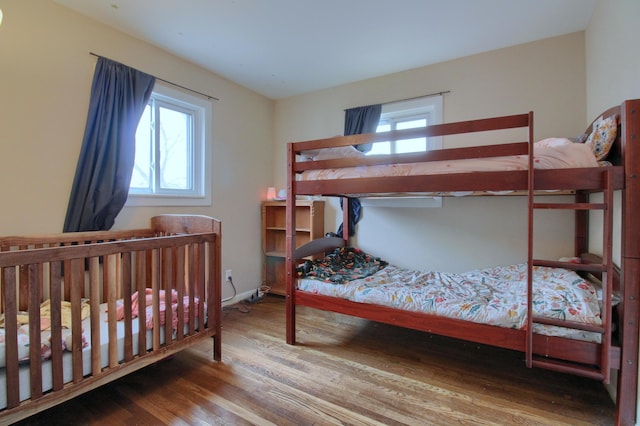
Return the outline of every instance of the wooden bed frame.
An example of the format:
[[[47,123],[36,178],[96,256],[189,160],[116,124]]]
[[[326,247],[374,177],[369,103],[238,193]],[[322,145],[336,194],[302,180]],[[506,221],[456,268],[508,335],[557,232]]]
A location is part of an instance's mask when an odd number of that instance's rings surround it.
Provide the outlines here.
[[[286,314],[286,339],[289,344],[296,344],[296,305],[306,306],[475,342],[525,352],[527,365],[593,378],[608,383],[611,370],[617,377],[616,424],[635,425],[637,396],[640,277],[640,193],[640,100],[629,100],[602,113],[604,117],[617,116],[618,134],[608,159],[614,166],[549,170],[536,170],[532,167],[533,133],[533,113],[437,125],[413,130],[329,138],[288,144],[286,261],[287,283]],[[531,312],[531,269],[534,265],[563,267],[603,279],[603,327],[595,330],[603,335],[602,345],[534,334],[532,323],[543,323],[585,330],[582,326],[528,316],[528,331],[509,329],[361,303],[299,291],[296,286],[296,266],[301,258],[347,244],[348,237],[317,240],[301,247],[296,246],[294,205],[297,196],[344,196],[345,206],[347,197],[362,194],[473,191],[521,191],[528,199],[528,224],[529,312]],[[346,158],[318,161],[299,161],[300,153],[331,147],[351,146],[378,141],[450,135],[487,131],[501,131],[514,128],[528,128],[528,141],[478,147],[446,149],[417,154],[406,154],[360,159]],[[298,175],[304,171],[370,165],[409,163],[522,154],[529,154],[529,169],[525,171],[483,172],[442,175],[312,180],[299,180]],[[575,255],[583,258],[583,264],[577,265],[533,258],[533,214],[538,209],[575,210]],[[613,265],[612,252],[613,192],[620,190],[622,195],[621,220],[622,225],[620,266]],[[588,224],[590,210],[603,210],[603,250],[600,256],[587,253],[589,237]],[[537,203],[534,196],[538,190],[566,190],[575,193],[575,203]],[[343,235],[349,235],[348,207],[344,208]],[[614,291],[621,297],[621,303],[611,308],[611,296]],[[591,193],[602,193],[603,202],[591,202]]]
[[[221,222],[210,217],[187,215],[164,215],[151,218],[151,228],[125,231],[85,232],[0,238],[0,310],[4,321],[6,366],[0,369],[4,375],[6,386],[0,389],[6,396],[5,408],[0,411],[0,423],[8,424],[30,416],[156,362],[207,338],[213,338],[213,360],[221,361]],[[22,312],[20,323],[28,322],[28,361],[18,359],[18,315]],[[175,320],[161,312],[161,298],[174,292],[177,296],[174,302]],[[149,293],[146,310],[141,296],[137,309],[133,301],[136,292]],[[50,319],[50,343],[40,336]],[[50,303],[50,315],[41,317],[41,304]],[[41,348],[45,344],[50,346],[51,355],[43,360]],[[82,322],[82,310],[88,300],[90,315]],[[71,348],[64,349],[64,333],[70,334]],[[65,316],[71,319],[71,331],[62,327]],[[119,305],[123,320],[116,320]],[[89,345],[83,349],[83,338]],[[170,305],[167,299],[167,315]]]

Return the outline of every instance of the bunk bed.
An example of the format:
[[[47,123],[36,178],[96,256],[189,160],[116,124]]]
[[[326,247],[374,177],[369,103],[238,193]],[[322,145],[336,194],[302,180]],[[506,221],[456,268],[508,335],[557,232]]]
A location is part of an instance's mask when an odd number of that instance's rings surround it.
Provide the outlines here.
[[[174,354],[206,339],[213,339],[213,360],[221,361],[221,292],[220,288],[221,222],[209,217],[197,215],[161,215],[151,218],[151,226],[143,229],[0,237],[0,424],[10,424],[110,382]]]
[[[426,128],[373,134],[357,135],[289,143],[287,147],[286,318],[286,339],[289,344],[296,344],[296,306],[312,307],[422,331],[524,352],[527,367],[538,367],[610,382],[612,371],[617,381],[616,420],[618,424],[635,424],[637,399],[638,325],[638,301],[640,290],[640,189],[636,178],[640,175],[640,100],[629,100],[605,111],[585,131],[586,140],[570,141],[552,139],[534,143],[532,113],[434,125]],[[349,246],[349,198],[371,195],[390,196],[413,194],[460,195],[480,195],[517,193],[527,198],[527,258],[523,259],[525,320],[520,326],[503,327],[412,310],[402,309],[339,294],[334,284],[325,292],[319,286],[302,288],[298,283],[304,259],[313,255],[320,258],[338,248]],[[594,282],[602,295],[598,304],[597,321],[583,322],[546,316],[535,310],[534,290],[539,285],[533,275],[543,268],[575,273],[587,283]],[[298,247],[296,243],[294,206],[297,196],[343,196],[343,237],[326,237]],[[533,255],[534,217],[536,210],[554,210],[575,211],[575,257],[569,260],[536,259]],[[498,143],[430,151],[426,153],[366,156],[354,152],[354,146],[380,141],[421,137],[475,135],[505,135]],[[557,146],[590,151],[596,160],[584,163],[546,161],[543,150]],[[597,254],[588,253],[590,211],[602,211],[602,252]],[[614,214],[619,214],[622,228],[620,262],[615,266],[612,240]],[[587,339],[545,334],[539,331],[546,328],[571,329],[583,334],[595,334],[599,338]],[[558,202],[539,202],[538,193],[572,194]],[[514,128],[526,134],[525,141],[513,141]],[[613,209],[615,191],[621,192],[621,207]]]

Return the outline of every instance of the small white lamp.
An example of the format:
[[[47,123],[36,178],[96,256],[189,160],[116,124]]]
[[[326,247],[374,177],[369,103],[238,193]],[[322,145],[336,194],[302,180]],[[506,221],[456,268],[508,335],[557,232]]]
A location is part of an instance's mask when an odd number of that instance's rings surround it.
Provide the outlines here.
[[[3,16],[2,11],[0,8],[0,25],[2,24],[2,20]]]

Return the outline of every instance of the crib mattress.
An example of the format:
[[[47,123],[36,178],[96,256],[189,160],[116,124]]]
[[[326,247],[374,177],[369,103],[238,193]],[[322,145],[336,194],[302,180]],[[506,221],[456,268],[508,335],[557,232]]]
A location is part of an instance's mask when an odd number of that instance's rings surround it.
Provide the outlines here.
[[[398,309],[419,312],[507,328],[524,329],[527,318],[527,270],[526,263],[474,270],[463,273],[448,273],[402,269],[390,265],[370,276],[339,284],[330,283],[315,279],[303,278],[298,280],[297,289],[308,292],[342,298],[356,302],[381,305]],[[601,326],[600,306],[595,286],[569,270],[535,266],[533,270],[533,309],[536,316],[563,319]],[[600,334],[545,325],[534,324],[534,332],[545,335],[566,337],[580,340],[600,342]]]
[[[107,303],[100,304],[100,322],[101,326],[100,335],[101,360],[103,369],[109,365],[108,351],[108,324]],[[88,344],[83,350],[83,372],[85,376],[91,373],[91,349],[90,318],[85,318],[83,322],[84,338]],[[30,376],[28,363],[19,368],[20,394],[20,401],[27,400],[30,396],[30,388],[29,384]],[[118,361],[124,360],[124,347],[125,325],[123,321],[116,321],[117,335]],[[42,361],[43,393],[52,389],[52,370],[51,361]],[[64,383],[72,382],[72,352],[63,351],[63,375]],[[0,410],[7,407],[6,391],[6,376],[4,368],[0,368]],[[139,320],[135,318],[132,322],[133,354],[138,355],[138,342],[140,331]],[[153,330],[143,329],[146,333],[147,350],[152,348],[152,334]],[[70,347],[70,331],[64,329],[63,334],[67,347]],[[160,328],[160,334],[161,343],[165,342],[164,326]],[[183,332],[188,333],[188,325]]]

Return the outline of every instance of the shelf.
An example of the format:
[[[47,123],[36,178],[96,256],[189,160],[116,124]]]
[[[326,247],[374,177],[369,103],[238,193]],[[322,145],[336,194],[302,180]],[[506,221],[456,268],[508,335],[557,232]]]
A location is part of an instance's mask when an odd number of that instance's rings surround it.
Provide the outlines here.
[[[281,231],[286,232],[286,228],[278,227],[267,227],[264,229],[269,230]],[[296,232],[310,232],[313,230],[310,228],[303,228],[297,227],[296,230]]]
[[[286,234],[286,201],[268,201],[262,203],[262,237],[263,259],[263,284],[269,286],[273,294],[286,295],[285,280]],[[295,234],[296,248],[310,241],[324,236],[324,202],[316,200],[297,200],[295,212],[296,230]]]

